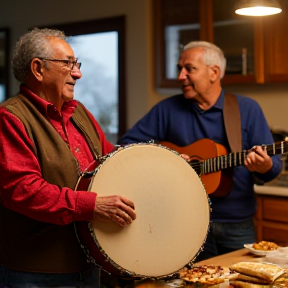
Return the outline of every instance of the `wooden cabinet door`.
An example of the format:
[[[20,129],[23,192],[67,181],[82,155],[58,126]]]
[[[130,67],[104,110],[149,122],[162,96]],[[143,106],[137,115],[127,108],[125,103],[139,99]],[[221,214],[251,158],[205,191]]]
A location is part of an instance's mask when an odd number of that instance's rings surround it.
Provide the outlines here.
[[[264,57],[265,64],[264,83],[288,82],[288,16],[287,11],[283,11],[282,13],[264,18],[263,21],[264,45]]]
[[[157,88],[180,88],[180,85],[177,79],[178,75],[177,66],[179,54],[185,44],[193,40],[199,40],[205,37],[205,19],[200,19],[207,15],[199,11],[205,7],[206,0],[153,0],[154,24],[155,70],[155,80]]]
[[[288,1],[281,13],[276,15],[259,17],[253,17],[236,15],[234,11],[234,6],[238,0],[153,0],[154,5],[155,59],[156,70],[155,75],[157,88],[179,88],[177,77],[176,65],[181,49],[189,42],[195,40],[202,40],[214,43],[222,49],[227,59],[227,67],[225,75],[222,81],[225,84],[254,83],[260,84],[267,83],[288,82]],[[169,29],[173,32],[170,40],[168,39]],[[246,68],[243,68],[242,63],[246,57]]]
[[[238,0],[212,0],[210,9],[212,10],[212,19],[210,19],[210,29],[212,29],[212,38],[209,40],[214,43],[223,50],[227,62],[226,66],[225,75],[222,81],[223,84],[246,83],[256,83],[255,73],[255,60],[254,53],[255,55],[254,17],[245,17],[237,14],[233,11]]]
[[[251,51],[251,31],[247,30],[250,28],[253,29],[254,39],[253,48],[254,46],[254,52],[252,56],[254,59],[254,66],[246,76],[242,75],[226,75],[224,79],[224,84],[237,83],[255,83],[259,84],[268,83],[273,83],[288,82],[288,29],[288,5],[287,3],[283,10],[280,14],[253,18],[253,28],[250,22],[250,24],[243,25],[243,30],[244,34],[240,33],[235,30],[234,33],[243,39],[245,39],[245,32],[249,41],[243,41],[246,46],[250,44],[249,50]],[[225,46],[226,45],[224,41],[215,44],[221,47],[226,55]],[[214,5],[220,2],[224,0],[214,0]],[[239,42],[241,38],[238,39],[239,50],[241,47]],[[245,20],[248,16],[242,16]],[[230,16],[227,11],[225,15]]]
[[[203,0],[153,0],[154,17],[155,67],[156,88],[180,88],[177,78],[178,74],[176,67],[180,53],[184,45],[191,41],[200,40],[211,42],[219,46],[227,57],[227,72],[223,80],[223,84],[238,83],[255,83],[254,54],[254,28],[253,30],[254,19],[244,17],[235,14],[233,8],[237,0]],[[243,49],[247,50],[247,73],[243,73],[242,69]],[[235,63],[241,61],[240,65]]]
[[[258,242],[263,240],[267,241],[271,241],[276,243],[281,246],[288,246],[288,212],[287,208],[288,204],[288,197],[275,196],[257,195],[257,211],[255,216],[255,220],[257,239]],[[271,186],[271,194],[273,193],[273,189]]]

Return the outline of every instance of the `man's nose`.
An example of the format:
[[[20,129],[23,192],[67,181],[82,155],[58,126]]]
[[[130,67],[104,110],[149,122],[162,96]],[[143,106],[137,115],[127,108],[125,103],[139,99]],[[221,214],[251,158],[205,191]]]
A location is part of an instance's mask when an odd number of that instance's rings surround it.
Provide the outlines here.
[[[75,66],[74,66],[72,71],[71,69],[71,75],[73,78],[80,79],[82,77],[82,73],[81,73],[80,69]]]
[[[183,68],[180,72],[179,70],[178,80],[185,80],[186,78],[186,74],[184,69]]]

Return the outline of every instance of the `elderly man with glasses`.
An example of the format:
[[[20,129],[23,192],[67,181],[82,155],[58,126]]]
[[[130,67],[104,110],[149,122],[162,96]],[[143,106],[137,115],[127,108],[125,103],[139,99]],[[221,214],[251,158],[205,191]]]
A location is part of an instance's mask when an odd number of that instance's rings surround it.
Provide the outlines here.
[[[88,263],[84,252],[76,237],[74,223],[80,221],[110,221],[122,226],[130,225],[136,217],[133,201],[119,195],[107,196],[99,196],[94,192],[74,190],[80,175],[91,163],[95,163],[99,157],[113,151],[115,147],[107,141],[98,123],[81,103],[73,99],[75,82],[82,76],[80,69],[81,65],[77,60],[62,31],[47,29],[34,29],[21,37],[15,45],[12,63],[14,76],[21,83],[19,93],[0,105],[0,175],[0,287],[100,287],[98,266]]]

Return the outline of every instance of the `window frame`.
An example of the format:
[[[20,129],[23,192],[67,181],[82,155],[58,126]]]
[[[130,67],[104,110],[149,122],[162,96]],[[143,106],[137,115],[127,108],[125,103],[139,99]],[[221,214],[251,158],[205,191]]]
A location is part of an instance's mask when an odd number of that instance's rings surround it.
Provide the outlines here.
[[[4,66],[3,70],[4,76],[4,80],[3,84],[5,85],[5,91],[4,100],[8,99],[10,96],[10,73],[9,75],[10,69],[10,29],[7,27],[2,27],[1,29],[0,27],[0,32],[3,32],[5,35],[5,39],[4,40],[5,42],[3,46],[5,60],[4,58]]]
[[[119,125],[118,130],[118,138],[125,133],[127,128],[126,111],[126,76],[125,65],[126,61],[125,52],[125,29],[126,21],[125,16],[116,16],[118,17],[105,18],[85,21],[69,23],[47,26],[41,28],[59,29],[65,33],[68,37],[73,36],[97,33],[110,32],[114,31],[118,32],[118,121]]]

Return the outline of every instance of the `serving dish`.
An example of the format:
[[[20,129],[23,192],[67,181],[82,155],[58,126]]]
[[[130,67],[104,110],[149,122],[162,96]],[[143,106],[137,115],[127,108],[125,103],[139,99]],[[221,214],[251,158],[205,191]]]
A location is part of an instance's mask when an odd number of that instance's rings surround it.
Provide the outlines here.
[[[257,250],[252,247],[253,244],[244,244],[244,247],[248,249],[252,254],[259,256],[265,256],[271,252],[275,250],[267,251],[261,250]]]

